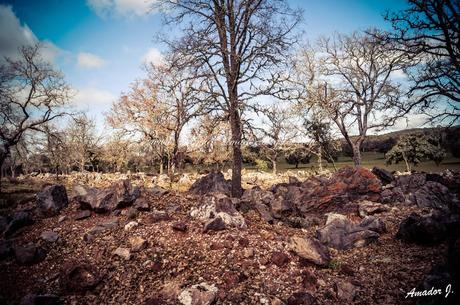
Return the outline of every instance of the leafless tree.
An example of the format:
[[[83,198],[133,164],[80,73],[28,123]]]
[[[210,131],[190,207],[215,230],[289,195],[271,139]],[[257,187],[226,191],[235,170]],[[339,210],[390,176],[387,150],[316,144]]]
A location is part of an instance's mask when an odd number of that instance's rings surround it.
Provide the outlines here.
[[[353,161],[355,166],[361,166],[361,146],[370,130],[381,130],[391,126],[406,113],[407,99],[405,99],[401,85],[395,81],[394,73],[405,68],[408,62],[404,53],[395,51],[390,43],[381,41],[369,34],[354,33],[350,35],[335,34],[332,38],[322,38],[319,42],[316,53],[308,52],[304,54],[308,64],[300,67],[309,69],[306,85],[307,89],[306,104],[322,109],[335,124],[353,151]]]
[[[181,56],[182,62],[196,68],[200,72],[204,82],[210,82],[208,93],[215,99],[214,109],[223,112],[230,124],[232,139],[233,164],[232,173],[232,195],[238,197],[242,195],[241,180],[242,155],[241,148],[242,132],[243,126],[241,116],[243,111],[251,107],[250,101],[256,96],[273,94],[285,90],[276,84],[285,77],[283,67],[286,62],[286,57],[296,41],[294,30],[300,19],[300,11],[291,10],[283,0],[248,0],[244,1],[228,0],[185,0],[181,1],[163,0],[159,3],[165,17],[166,24],[182,27],[183,34],[180,39],[165,39],[169,47]]]
[[[35,131],[42,132],[42,125],[64,115],[65,113],[64,108],[71,96],[71,89],[64,80],[63,75],[59,72],[49,63],[44,61],[40,54],[42,46],[38,44],[30,47],[24,47],[20,49],[21,56],[18,60],[7,59],[5,64],[0,69],[0,167],[8,156],[12,147],[16,145],[27,132]]]
[[[415,68],[407,71],[413,81],[413,85],[410,94],[415,98],[410,107],[420,107],[422,111],[427,110],[434,121],[446,121],[452,124],[459,121],[460,115],[460,0],[409,0],[409,7],[403,11],[387,14],[385,18],[393,24],[393,31],[380,37],[396,42],[396,48],[407,53],[417,65]],[[432,111],[433,106],[437,108]]]
[[[273,175],[277,173],[277,161],[281,154],[284,146],[287,144],[297,136],[297,130],[294,126],[292,110],[288,108],[277,105],[269,105],[271,106],[264,107],[261,112],[267,118],[262,120],[262,126],[256,130],[260,132],[263,135],[257,140],[261,150],[262,155],[271,162]]]

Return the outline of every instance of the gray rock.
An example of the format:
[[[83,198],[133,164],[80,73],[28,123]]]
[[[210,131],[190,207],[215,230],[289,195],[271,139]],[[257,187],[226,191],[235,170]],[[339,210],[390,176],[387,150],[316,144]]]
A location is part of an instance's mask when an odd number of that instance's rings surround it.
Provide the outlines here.
[[[356,287],[351,283],[347,281],[343,280],[339,280],[335,282],[334,286],[334,290],[338,299],[344,302],[352,302],[355,297],[356,293]]]
[[[78,212],[77,212],[74,217],[75,220],[82,220],[90,217],[91,215],[91,211],[89,210],[83,210]]]
[[[144,198],[138,198],[134,203],[133,207],[137,210],[140,211],[150,211],[150,207],[146,199]]]
[[[187,305],[208,305],[213,304],[216,298],[218,288],[213,285],[210,285],[206,283],[201,283],[192,286],[183,290],[178,297],[180,304]]]
[[[14,254],[12,241],[8,240],[0,240],[0,260],[6,259]]]
[[[316,239],[304,238],[293,236],[290,241],[290,246],[291,250],[295,252],[299,256],[308,261],[316,265],[324,267],[328,265],[331,259],[328,249],[317,240]]]
[[[32,225],[34,222],[31,213],[24,211],[21,211],[14,213],[11,220],[6,228],[4,234],[6,238],[10,237],[14,234],[20,229],[27,226]]]
[[[310,293],[300,291],[302,292],[296,292],[291,295],[287,300],[287,305],[317,305],[318,303],[315,298]]]
[[[330,214],[325,226],[317,231],[318,240],[322,243],[330,247],[340,250],[345,250],[357,247],[362,247],[367,245],[372,242],[376,241],[380,235],[372,229],[382,230],[382,223],[381,223],[373,218],[369,218],[360,225],[354,224],[343,215],[337,214]]]
[[[122,258],[125,260],[130,260],[131,256],[131,254],[130,249],[126,248],[118,247],[113,253],[113,254]]]
[[[218,216],[210,220],[204,225],[203,232],[214,231],[220,231],[226,229],[226,226],[224,222],[221,217]]]
[[[20,305],[57,305],[62,304],[62,303],[59,297],[55,295],[48,294],[44,295],[29,294],[22,298]]]
[[[437,219],[431,216],[421,216],[415,213],[413,213],[402,221],[395,237],[409,243],[414,243],[422,245],[432,245],[437,244],[445,240],[448,234],[448,230],[445,224]]]
[[[220,172],[213,172],[209,174],[200,178],[193,183],[189,190],[190,194],[203,195],[213,193],[222,193],[228,196],[231,196],[231,181],[225,179],[223,174]]]
[[[372,169],[372,173],[380,179],[383,185],[389,184],[389,183],[393,182],[395,178],[394,177],[390,172],[382,168],[378,167],[373,167]]]
[[[55,215],[59,213],[62,209],[68,205],[68,199],[66,189],[63,185],[57,184],[59,185],[53,185],[45,187],[42,191],[37,194],[37,202],[38,206],[43,213],[47,215]]]
[[[368,215],[372,215],[380,213],[387,212],[390,210],[389,206],[376,202],[366,201],[362,201],[358,203],[359,205],[359,214],[362,218]]]
[[[44,260],[46,256],[46,252],[43,249],[32,244],[28,244],[30,245],[21,246],[17,246],[14,248],[14,252],[16,260],[18,264],[25,265],[30,265],[38,263]]]
[[[40,236],[40,238],[47,242],[52,243],[56,242],[59,238],[59,234],[55,232],[51,231],[43,231]]]
[[[448,210],[449,206],[453,199],[449,189],[445,186],[439,183],[431,181],[427,181],[425,185],[416,191],[415,191],[413,195],[417,206],[422,208],[426,207],[431,208],[446,210]]]

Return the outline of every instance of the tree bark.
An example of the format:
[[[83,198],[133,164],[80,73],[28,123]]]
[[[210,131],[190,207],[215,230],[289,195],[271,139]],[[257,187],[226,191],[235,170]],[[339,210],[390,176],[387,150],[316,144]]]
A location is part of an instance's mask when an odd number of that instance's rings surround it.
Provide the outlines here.
[[[9,147],[6,145],[5,145],[0,152],[0,194],[2,191],[2,186],[3,170],[3,166],[4,162],[9,154]]]
[[[241,180],[242,157],[241,146],[241,123],[238,111],[235,105],[230,114],[230,122],[232,134],[232,149],[233,153],[232,176],[232,196],[237,198],[241,197],[242,193]]]
[[[358,167],[361,166],[362,162],[361,152],[360,149],[360,145],[356,144],[354,145],[352,145],[353,153],[353,159],[354,167]]]
[[[276,159],[272,160],[271,159],[272,165],[272,173],[276,175],[277,173],[277,164]]]

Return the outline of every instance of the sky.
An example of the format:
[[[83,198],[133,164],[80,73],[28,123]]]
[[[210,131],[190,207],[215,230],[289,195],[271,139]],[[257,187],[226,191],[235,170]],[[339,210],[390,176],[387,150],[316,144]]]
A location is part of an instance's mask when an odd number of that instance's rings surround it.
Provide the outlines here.
[[[76,93],[73,101],[77,108],[88,111],[90,116],[96,119],[99,128],[104,128],[104,112],[108,111],[122,91],[128,91],[130,83],[144,75],[142,68],[143,63],[160,61],[162,47],[154,41],[154,35],[161,30],[161,17],[150,9],[153,0],[30,0],[4,1],[0,0],[0,58],[14,55],[20,45],[41,41],[46,47],[46,58],[53,62],[64,74],[69,84],[74,88]],[[313,41],[321,35],[329,35],[336,31],[346,33],[371,27],[389,28],[389,24],[385,22],[382,16],[387,10],[394,11],[403,9],[406,5],[404,0],[323,0],[314,1],[288,0],[290,6],[294,8],[301,7],[304,12],[304,20],[300,27],[305,33],[306,38]]]

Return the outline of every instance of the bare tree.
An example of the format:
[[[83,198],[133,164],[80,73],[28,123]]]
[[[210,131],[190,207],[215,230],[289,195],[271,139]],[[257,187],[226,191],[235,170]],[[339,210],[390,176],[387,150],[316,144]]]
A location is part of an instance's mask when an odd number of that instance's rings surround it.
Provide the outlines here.
[[[299,67],[303,68],[308,67],[307,90],[306,104],[322,109],[335,124],[353,151],[353,161],[355,166],[361,166],[361,146],[370,130],[381,130],[391,126],[406,113],[407,100],[403,95],[401,85],[395,81],[394,73],[405,68],[407,64],[407,58],[403,53],[395,51],[390,43],[381,41],[372,35],[355,33],[351,35],[336,35],[332,38],[323,38],[319,41],[317,53],[305,52],[307,64]]]
[[[262,109],[262,112],[266,118],[266,120],[262,120],[262,126],[258,130],[262,133],[262,137],[259,137],[259,144],[262,155],[271,162],[273,175],[277,173],[277,160],[280,156],[285,145],[297,136],[296,130],[293,126],[293,114],[291,109],[277,105],[271,105]]]
[[[283,89],[275,85],[285,76],[283,66],[286,62],[286,55],[292,49],[295,39],[293,32],[300,19],[300,12],[289,9],[285,1],[257,0],[238,1],[234,0],[187,0],[181,1],[166,0],[160,1],[167,24],[183,25],[183,35],[179,40],[167,41],[170,48],[182,55],[181,59],[201,72],[204,81],[212,83],[208,92],[215,100],[215,109],[223,112],[230,124],[232,139],[233,164],[232,173],[232,195],[239,198],[242,194],[241,181],[242,154],[241,149],[242,132],[243,126],[241,116],[243,111],[252,105],[250,101],[256,96],[272,94]]]
[[[81,172],[86,171],[87,165],[91,165],[93,171],[94,170],[93,161],[99,153],[99,146],[100,138],[96,133],[95,124],[94,120],[90,118],[85,114],[81,114],[73,117],[71,123],[65,131],[66,138],[66,143],[69,148],[69,152],[73,165],[78,167]]]
[[[63,108],[69,100],[71,96],[71,92],[70,88],[64,80],[63,75],[59,72],[49,63],[44,61],[40,54],[42,45],[38,44],[30,47],[24,47],[20,49],[21,56],[18,60],[6,59],[6,64],[0,68],[0,167],[8,156],[12,147],[16,145],[27,132],[35,131],[42,132],[42,125],[64,115],[65,113]]]
[[[164,111],[162,114],[165,118],[166,125],[164,126],[172,135],[172,149],[168,150],[169,158],[168,169],[172,175],[178,166],[179,156],[180,138],[185,126],[193,119],[203,114],[207,111],[209,102],[209,96],[203,94],[206,84],[197,80],[193,70],[185,66],[174,66],[176,54],[168,54],[162,64],[152,64],[147,67],[148,74],[148,78],[156,89],[156,97],[161,106]]]
[[[410,107],[419,107],[423,110],[428,110],[432,120],[443,121],[447,120],[452,124],[458,121],[460,116],[460,2],[456,0],[409,0],[409,7],[403,11],[387,14],[385,18],[393,24],[393,31],[380,37],[396,42],[396,48],[405,52],[417,63],[416,68],[407,70],[413,83],[410,93],[415,99]],[[434,113],[430,111],[432,107],[437,107]]]

